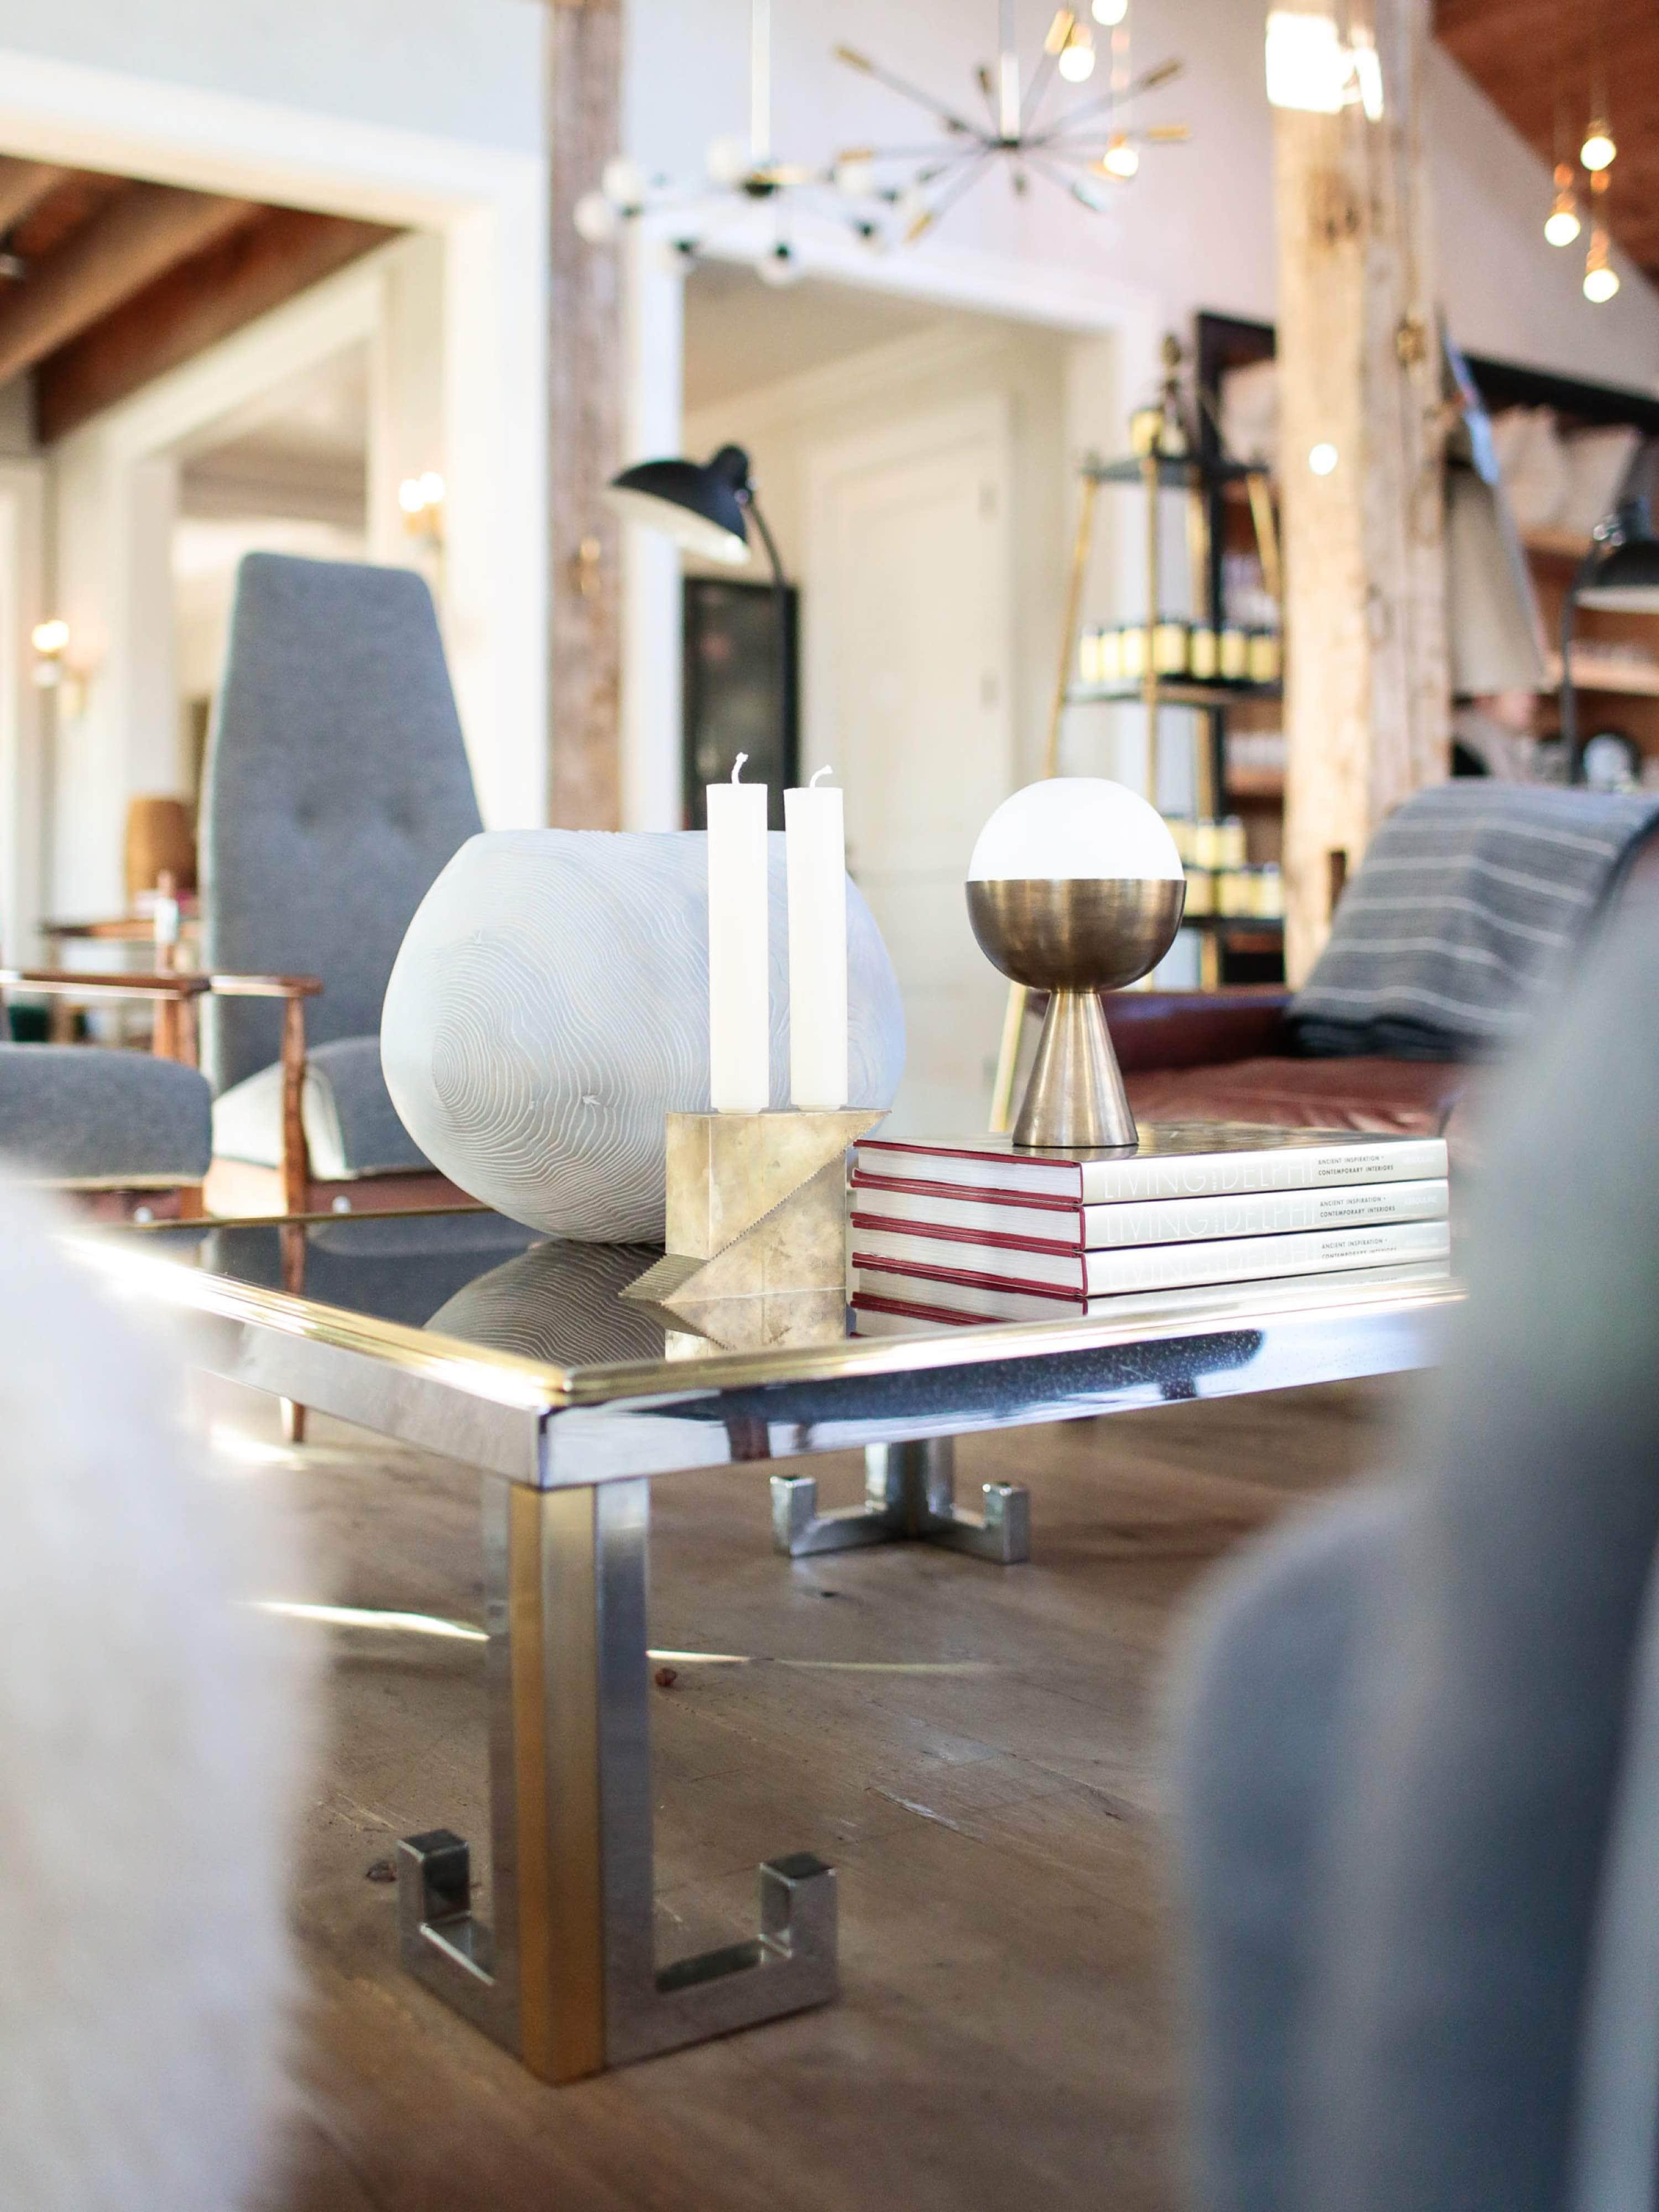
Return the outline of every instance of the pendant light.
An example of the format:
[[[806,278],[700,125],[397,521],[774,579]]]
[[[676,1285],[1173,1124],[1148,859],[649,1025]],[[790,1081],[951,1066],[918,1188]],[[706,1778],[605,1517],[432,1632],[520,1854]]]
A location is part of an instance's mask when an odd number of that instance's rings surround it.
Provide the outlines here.
[[[1579,237],[1582,227],[1578,211],[1574,172],[1570,164],[1558,161],[1554,173],[1555,194],[1551,210],[1544,226],[1544,236],[1552,246],[1562,248],[1572,243]]]

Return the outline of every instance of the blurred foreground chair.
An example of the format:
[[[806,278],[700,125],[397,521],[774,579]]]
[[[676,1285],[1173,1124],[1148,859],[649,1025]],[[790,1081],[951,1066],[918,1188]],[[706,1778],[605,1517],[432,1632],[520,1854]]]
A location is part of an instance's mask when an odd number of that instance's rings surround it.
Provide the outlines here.
[[[191,1065],[192,1010],[208,988],[206,978],[184,975],[81,975],[62,970],[0,969],[0,1153],[18,1173],[64,1192],[81,1210],[107,1219],[189,1219],[201,1216],[210,1152],[210,1094],[205,1079]],[[156,1004],[155,1049],[151,1054],[89,1046],[11,1042],[4,1000],[16,994],[77,1002],[149,999]]]
[[[240,1601],[283,1589],[283,1537],[257,1485],[212,1480],[179,1422],[184,1382],[166,1346],[96,1291],[61,1243],[62,1219],[15,1184],[0,1180],[0,1419],[6,1539],[0,1545],[0,1792],[8,1909],[0,1921],[0,2197],[22,2212],[228,2212],[250,2203],[278,2092],[283,2016],[291,1983],[284,1906],[305,1690],[278,1625]]]
[[[1653,2203],[1659,2130],[1659,929],[1634,910],[1588,963],[1581,990],[1519,1081],[1475,1194],[1468,1308],[1400,1454],[1404,1479],[1315,1511],[1224,1573],[1200,1607],[1181,1668],[1176,1808],[1188,1982],[1196,2203],[1220,2212],[1643,2212]]]
[[[1488,1060],[1530,1022],[1541,994],[1569,977],[1596,921],[1659,875],[1659,797],[1465,781],[1421,791],[1389,817],[1343,895],[1328,947],[1301,993],[1250,987],[1216,992],[1114,993],[1106,1000],[1109,1022],[1133,1109],[1143,1121],[1227,1121],[1452,1137],[1455,1155],[1463,1117],[1453,1118]]]
[[[224,683],[209,747],[202,829],[204,963],[215,981],[204,1015],[204,1062],[216,1094],[209,1206],[223,1214],[380,1210],[471,1202],[425,1159],[397,1117],[381,1074],[378,1029],[390,970],[416,907],[446,863],[481,823],[429,592],[410,571],[254,553],[240,567]]]

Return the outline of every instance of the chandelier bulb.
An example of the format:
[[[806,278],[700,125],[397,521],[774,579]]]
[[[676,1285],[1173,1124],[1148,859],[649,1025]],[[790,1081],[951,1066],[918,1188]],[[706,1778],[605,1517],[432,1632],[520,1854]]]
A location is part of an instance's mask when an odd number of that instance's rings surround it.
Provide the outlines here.
[[[741,184],[749,174],[751,165],[748,141],[734,135],[721,135],[712,140],[706,149],[705,164],[709,180],[720,187],[731,188]]]
[[[1592,231],[1583,285],[1584,295],[1592,304],[1603,304],[1612,300],[1620,289],[1620,278],[1610,263],[1608,234],[1598,228]]]
[[[1092,37],[1084,26],[1075,24],[1059,55],[1057,64],[1060,75],[1068,82],[1082,83],[1091,75],[1095,65],[1095,56]]]
[[[600,188],[606,199],[621,213],[636,214],[643,206],[648,188],[647,178],[639,165],[628,157],[618,155],[606,162],[601,173]]]
[[[756,272],[763,283],[775,288],[784,288],[799,281],[805,272],[799,258],[787,241],[779,240],[763,252],[756,263]]]
[[[591,190],[580,196],[573,211],[573,224],[579,235],[590,246],[601,246],[615,241],[620,229],[622,218],[619,211],[602,191]]]
[[[1139,171],[1139,159],[1138,151],[1123,133],[1117,133],[1112,137],[1102,158],[1100,167],[1109,175],[1121,180],[1131,179]]]
[[[1581,225],[1578,213],[1573,169],[1566,162],[1557,162],[1554,172],[1555,196],[1544,227],[1545,238],[1552,246],[1560,247],[1571,244],[1580,235]]]
[[[1109,27],[1116,26],[1123,22],[1127,16],[1128,9],[1128,0],[1092,0],[1091,13],[1096,21]]]
[[[1595,173],[1607,169],[1615,158],[1617,149],[1611,134],[1610,125],[1604,118],[1592,118],[1580,151],[1580,160],[1585,170]]]

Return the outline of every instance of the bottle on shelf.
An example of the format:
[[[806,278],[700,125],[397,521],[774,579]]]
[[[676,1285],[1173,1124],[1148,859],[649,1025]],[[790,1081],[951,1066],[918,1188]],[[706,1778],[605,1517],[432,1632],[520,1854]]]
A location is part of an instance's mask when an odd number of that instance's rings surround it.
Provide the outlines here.
[[[1187,673],[1188,665],[1188,625],[1182,620],[1163,618],[1155,623],[1152,634],[1153,672],[1159,676],[1181,677]]]

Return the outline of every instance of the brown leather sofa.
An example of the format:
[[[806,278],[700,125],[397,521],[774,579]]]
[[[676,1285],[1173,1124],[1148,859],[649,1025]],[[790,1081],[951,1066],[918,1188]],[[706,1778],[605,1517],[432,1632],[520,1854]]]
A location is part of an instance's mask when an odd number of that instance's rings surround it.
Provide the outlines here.
[[[1212,992],[1122,992],[1106,994],[1105,1011],[1133,1110],[1142,1121],[1231,1121],[1299,1127],[1334,1127],[1373,1133],[1448,1135],[1455,1167],[1473,1165],[1479,1097],[1492,1063],[1413,1060],[1373,1056],[1321,1059],[1294,1056],[1285,1016],[1291,994],[1283,988],[1237,987]],[[1650,837],[1622,872],[1610,908],[1621,914],[1638,903],[1659,927],[1659,836]]]
[[[1365,1057],[1312,1059],[1292,1056],[1285,1015],[1291,994],[1280,988],[1249,987],[1210,992],[1115,993],[1105,1001],[1109,1024],[1133,1110],[1139,1120],[1162,1122],[1221,1120],[1301,1127],[1333,1127],[1382,1133],[1439,1134],[1480,1069],[1469,1064]]]
[[[1380,1133],[1446,1134],[1455,1169],[1475,1164],[1480,1097],[1495,1063],[1416,1060],[1373,1056],[1311,1058],[1294,1056],[1285,1016],[1291,994],[1272,986],[1234,988],[1211,992],[1120,992],[1105,994],[1105,1011],[1132,1108],[1142,1121],[1229,1121],[1297,1127],[1332,1127]],[[1638,906],[1659,927],[1659,832],[1650,834],[1620,871],[1599,921]]]

